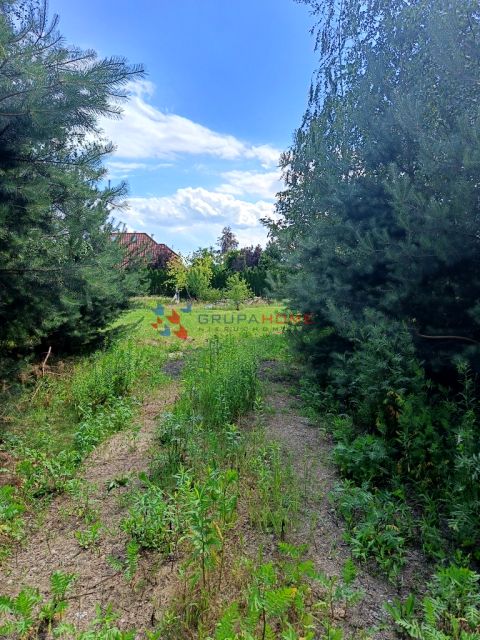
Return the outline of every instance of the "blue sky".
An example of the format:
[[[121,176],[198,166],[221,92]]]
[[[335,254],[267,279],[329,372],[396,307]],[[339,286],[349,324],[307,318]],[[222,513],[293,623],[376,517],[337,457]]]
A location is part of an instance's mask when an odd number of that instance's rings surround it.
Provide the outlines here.
[[[132,230],[153,233],[156,240],[184,253],[214,244],[224,226],[231,225],[242,245],[265,243],[266,233],[259,219],[273,215],[274,195],[281,187],[278,165],[279,153],[290,145],[294,129],[300,124],[316,59],[309,30],[313,22],[307,7],[290,0],[131,0],[50,0],[50,11],[60,14],[60,29],[68,42],[98,51],[100,55],[123,55],[130,61],[144,64],[148,78],[131,86],[131,99],[125,106],[122,121],[102,121],[106,136],[118,146],[108,161],[109,175],[113,182],[126,178],[129,185],[129,207],[115,215]]]

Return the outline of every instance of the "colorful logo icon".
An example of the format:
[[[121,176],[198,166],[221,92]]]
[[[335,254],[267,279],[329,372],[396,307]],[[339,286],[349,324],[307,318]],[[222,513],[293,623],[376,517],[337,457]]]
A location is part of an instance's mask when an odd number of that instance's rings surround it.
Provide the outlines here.
[[[181,323],[181,314],[175,309],[173,307],[167,316],[164,306],[158,303],[156,308],[152,310],[156,317],[156,321],[150,324],[162,337],[170,337],[173,333],[178,339],[185,340],[188,338],[188,333],[184,326]],[[186,308],[181,309],[181,313],[191,313],[192,309],[191,303],[189,303]],[[168,323],[164,323],[164,318]]]

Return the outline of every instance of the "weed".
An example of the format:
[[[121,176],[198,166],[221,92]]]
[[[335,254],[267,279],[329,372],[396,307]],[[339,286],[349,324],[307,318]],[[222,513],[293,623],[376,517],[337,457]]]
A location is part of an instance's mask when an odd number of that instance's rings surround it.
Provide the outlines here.
[[[68,639],[73,636],[74,640],[133,640],[137,637],[135,630],[121,631],[115,624],[120,615],[115,613],[110,605],[103,609],[100,605],[96,605],[96,616],[90,626],[88,631],[77,633],[74,628],[70,626],[66,626],[64,630]]]
[[[382,492],[371,492],[365,486],[361,488],[346,480],[335,488],[332,494],[333,501],[347,524],[347,540],[352,547],[353,557],[364,561],[373,556],[382,570],[392,579],[396,577],[404,564],[406,543],[413,535],[413,519],[410,511],[401,492],[394,493]]]
[[[68,515],[75,516],[84,520],[87,525],[94,523],[98,518],[98,513],[93,496],[96,490],[95,486],[83,480],[76,478],[72,479],[65,484],[65,489],[72,499],[72,506],[67,510]]]
[[[31,637],[33,633],[43,635],[42,630],[51,633],[53,625],[59,623],[69,605],[65,597],[75,579],[74,574],[67,574],[57,571],[50,576],[51,599],[44,601],[38,590],[30,587],[24,588],[16,597],[0,596],[0,612],[5,620],[0,626],[0,634],[5,635],[14,634],[22,640]]]
[[[19,540],[23,538],[24,524],[23,515],[25,511],[25,507],[23,503],[19,501],[15,487],[8,485],[0,487],[0,541],[5,540]]]
[[[297,512],[299,507],[299,487],[291,466],[286,460],[278,444],[269,442],[262,443],[257,440],[252,447],[253,451],[249,461],[248,471],[252,481],[248,503],[249,515],[253,524],[265,531],[271,530],[283,539],[293,514]]]
[[[135,540],[130,540],[126,546],[125,559],[120,559],[110,555],[107,560],[111,567],[116,571],[122,572],[127,582],[131,582],[137,573],[141,547]]]
[[[123,398],[119,398],[113,404],[99,408],[94,411],[92,407],[85,408],[83,414],[83,418],[76,431],[74,439],[74,446],[80,457],[82,459],[89,453],[102,441],[114,433],[123,429],[130,424],[133,416],[132,403],[131,399]]]
[[[191,415],[200,416],[201,421],[206,427],[220,428],[234,420],[252,407],[257,393],[257,359],[250,344],[244,342],[239,349],[239,342],[229,338],[221,341],[216,338],[209,341],[207,348],[199,353],[187,372],[185,384],[190,404]]]
[[[121,529],[127,533],[141,548],[158,550],[166,555],[170,554],[172,542],[172,505],[161,489],[154,484],[149,482],[145,490],[135,492],[133,496],[133,503],[129,511],[129,515],[121,521]]]
[[[480,576],[467,568],[452,565],[437,571],[428,587],[428,595],[424,597],[420,605],[421,613],[418,617],[415,597],[411,593],[404,602],[397,600],[392,604],[386,604],[385,607],[404,636],[421,640],[477,640],[480,634],[480,591],[479,586]]]
[[[361,596],[350,587],[356,575],[349,563],[345,566],[343,582],[316,572],[312,562],[304,559],[306,548],[282,543],[278,546],[282,557],[278,562],[261,563],[257,566],[251,568],[251,576],[243,600],[234,602],[227,607],[216,626],[214,640],[264,640],[272,638],[281,638],[285,640],[312,640],[317,637],[317,631],[321,626],[324,631],[324,638],[342,638],[342,632],[332,624],[335,617],[334,603],[353,603]],[[315,589],[320,589],[323,594],[322,600],[318,602],[315,596]]]
[[[74,534],[77,541],[81,548],[85,549],[85,550],[97,547],[99,543],[102,529],[103,528],[100,522],[94,522],[90,527],[85,530],[81,531],[76,531]]]

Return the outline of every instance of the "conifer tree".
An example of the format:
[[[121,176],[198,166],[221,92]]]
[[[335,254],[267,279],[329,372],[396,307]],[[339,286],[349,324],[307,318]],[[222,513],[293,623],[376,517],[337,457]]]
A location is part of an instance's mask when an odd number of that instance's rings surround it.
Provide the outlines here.
[[[129,80],[143,75],[141,67],[128,65],[122,57],[99,59],[95,53],[66,45],[58,30],[58,17],[48,20],[46,0],[0,0],[0,343],[3,352],[11,348],[26,348],[47,342],[56,348],[77,346],[93,340],[137,288],[137,276],[121,268],[122,250],[112,239],[114,225],[110,220],[110,212],[126,194],[125,184],[110,188],[101,185],[105,172],[101,159],[112,150],[112,145],[102,139],[98,121],[100,116],[119,117]]]
[[[469,0],[370,0],[360,5],[352,0],[307,1],[320,19],[316,33],[321,63],[311,91],[309,106],[292,148],[282,157],[286,186],[277,204],[281,220],[272,230],[292,270],[286,290],[295,308],[317,314],[319,324],[331,328],[330,334],[309,332],[302,344],[317,365],[328,369],[336,354],[353,350],[358,329],[372,310],[387,324],[406,326],[416,347],[416,354],[432,374],[449,383],[455,378],[455,363],[461,356],[480,369],[480,232],[480,147],[478,134],[480,121],[480,21],[477,3]]]

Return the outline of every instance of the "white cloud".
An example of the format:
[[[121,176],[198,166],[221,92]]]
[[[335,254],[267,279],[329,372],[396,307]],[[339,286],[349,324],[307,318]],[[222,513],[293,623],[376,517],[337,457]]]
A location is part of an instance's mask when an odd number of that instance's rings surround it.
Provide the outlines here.
[[[231,135],[218,133],[183,116],[163,112],[148,102],[154,92],[154,85],[146,80],[130,84],[129,90],[131,98],[123,107],[123,116],[120,120],[102,119],[101,125],[107,138],[113,141],[117,148],[115,155],[125,159],[142,159],[153,158],[172,159],[182,154],[197,155],[206,155],[227,160],[252,159],[258,160],[264,168],[272,167],[278,164],[280,152],[269,145],[252,145],[241,141]]]
[[[231,226],[242,245],[265,244],[267,232],[261,223],[260,218],[274,218],[274,204],[263,200],[252,203],[239,199],[230,194],[209,191],[203,188],[193,188],[189,187],[180,189],[171,196],[155,197],[137,197],[129,199],[129,208],[115,212],[115,218],[125,223],[130,230],[154,233],[157,241],[169,243],[174,238],[176,248],[186,252],[201,245],[214,245],[223,227],[227,225]]]
[[[172,196],[154,197],[138,197],[129,199],[129,217],[140,220],[146,224],[154,224],[158,226],[169,226],[173,223],[216,222],[220,222],[237,227],[252,227],[261,225],[260,218],[273,215],[273,207],[271,203],[260,200],[254,203],[236,199],[233,195],[209,191],[201,187],[197,188],[188,187],[180,189]]]
[[[227,182],[217,187],[217,192],[230,194],[238,196],[245,195],[251,195],[258,196],[264,199],[273,200],[282,187],[280,171],[262,172],[233,170],[222,174],[222,178]]]
[[[134,171],[152,171],[173,166],[171,163],[155,163],[120,161],[109,161],[105,164],[108,170],[108,177],[112,179],[124,179],[129,177]]]

